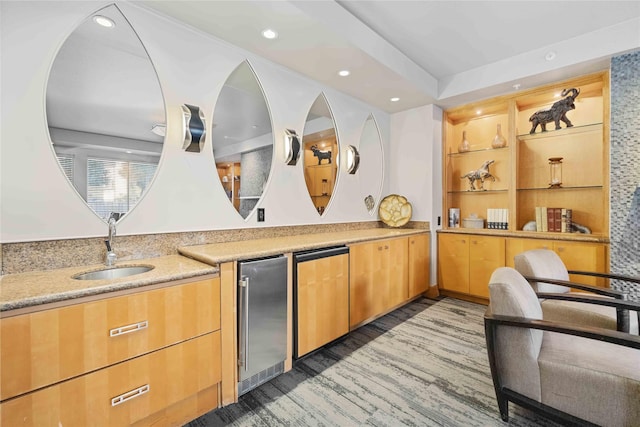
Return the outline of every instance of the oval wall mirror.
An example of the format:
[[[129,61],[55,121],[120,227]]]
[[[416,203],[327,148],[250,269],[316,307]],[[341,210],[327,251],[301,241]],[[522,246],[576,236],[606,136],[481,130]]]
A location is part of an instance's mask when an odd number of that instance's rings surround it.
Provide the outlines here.
[[[336,157],[339,152],[338,140],[333,117],[324,94],[320,94],[313,103],[307,116],[302,137],[304,173],[307,189],[316,209],[320,215],[324,214],[329,203],[335,186],[339,161]]]
[[[360,159],[360,165],[358,171],[362,200],[370,215],[376,213],[375,206],[379,203],[379,199],[381,194],[383,181],[383,155],[382,142],[377,124],[373,116],[371,114],[364,123],[359,145]]]
[[[154,177],[163,149],[166,119],[163,97],[157,75],[144,46],[127,20],[114,4],[100,10],[88,18],[68,36],[53,62],[48,81],[46,95],[47,122],[55,154],[63,171],[78,193],[93,211],[105,221],[112,217],[117,220],[132,209],[146,191]]]
[[[256,207],[264,192],[271,169],[273,154],[273,136],[271,119],[265,96],[257,78],[250,65],[245,61],[236,68],[227,79],[221,91],[214,110],[212,132],[212,147],[218,175],[229,200],[245,220]]]

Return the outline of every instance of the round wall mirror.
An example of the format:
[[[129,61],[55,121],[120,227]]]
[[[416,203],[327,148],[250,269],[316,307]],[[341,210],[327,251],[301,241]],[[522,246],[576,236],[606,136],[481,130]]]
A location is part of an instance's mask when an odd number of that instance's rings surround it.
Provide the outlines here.
[[[214,110],[212,132],[212,147],[218,175],[229,200],[244,219],[248,217],[257,205],[264,192],[271,168],[273,155],[273,136],[271,119],[264,94],[258,80],[249,64],[245,61],[237,67],[227,79],[221,91]]]
[[[47,123],[55,154],[65,175],[93,211],[105,221],[112,217],[117,220],[133,208],[153,180],[163,149],[166,118],[162,93],[155,70],[145,49],[134,30],[117,7],[112,5],[100,10],[83,22],[65,41],[52,64],[46,92]]]
[[[320,94],[313,103],[307,116],[302,139],[304,172],[307,189],[316,209],[320,215],[324,214],[329,203],[335,186],[339,161],[337,157],[339,149],[334,120],[324,94]]]
[[[371,216],[376,212],[375,207],[379,202],[383,181],[383,154],[382,143],[378,127],[372,114],[370,115],[364,123],[359,145],[360,159],[360,165],[357,173],[359,177],[360,187],[360,191],[364,205]]]

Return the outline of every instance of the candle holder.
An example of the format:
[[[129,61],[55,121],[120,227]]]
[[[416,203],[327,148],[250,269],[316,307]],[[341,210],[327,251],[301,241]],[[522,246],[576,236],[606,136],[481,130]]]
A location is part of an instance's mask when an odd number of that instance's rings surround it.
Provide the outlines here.
[[[549,188],[560,188],[562,185],[562,163],[563,157],[553,157],[549,158],[550,176]]]

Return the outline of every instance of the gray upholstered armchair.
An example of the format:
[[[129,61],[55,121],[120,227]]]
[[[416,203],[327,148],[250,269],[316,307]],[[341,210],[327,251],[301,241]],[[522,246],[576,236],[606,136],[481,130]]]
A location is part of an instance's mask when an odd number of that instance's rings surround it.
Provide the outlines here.
[[[514,257],[514,268],[525,277],[542,300],[541,304],[545,320],[569,322],[584,326],[592,326],[628,332],[638,335],[639,331],[638,326],[640,318],[640,313],[621,309],[610,304],[610,298],[626,300],[626,293],[608,288],[604,288],[569,282],[569,274],[595,276],[640,283],[640,279],[631,277],[612,274],[577,271],[568,271],[563,262],[555,252],[545,249],[535,249],[520,253]],[[571,288],[593,293],[570,293]]]
[[[499,408],[502,419],[508,421],[508,401],[538,412],[564,424],[615,426],[640,426],[640,337],[623,332],[547,321],[543,319],[543,313],[538,297],[523,276],[514,269],[502,266],[494,271],[489,284],[490,304],[485,315],[485,331],[489,361]],[[640,309],[640,304],[627,301],[611,300],[625,309]]]

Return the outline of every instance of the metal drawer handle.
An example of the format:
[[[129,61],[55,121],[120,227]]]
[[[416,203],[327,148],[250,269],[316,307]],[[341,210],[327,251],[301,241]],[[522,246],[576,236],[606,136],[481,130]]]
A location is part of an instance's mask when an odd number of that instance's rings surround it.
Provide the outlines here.
[[[144,321],[112,329],[109,332],[110,337],[113,337],[126,334],[137,331],[145,329],[148,327],[148,321]]]
[[[113,407],[139,396],[148,393],[150,388],[148,383],[138,388],[125,393],[115,397],[111,399],[111,406]]]

